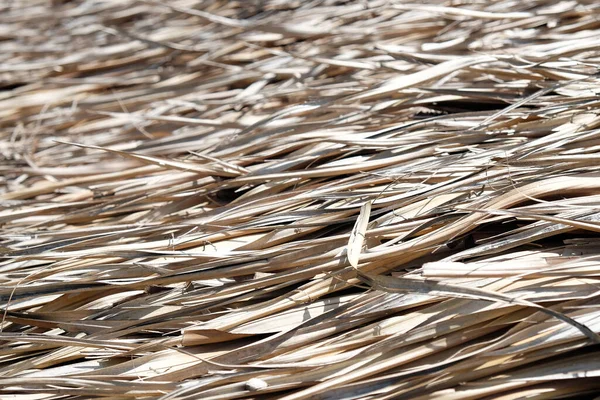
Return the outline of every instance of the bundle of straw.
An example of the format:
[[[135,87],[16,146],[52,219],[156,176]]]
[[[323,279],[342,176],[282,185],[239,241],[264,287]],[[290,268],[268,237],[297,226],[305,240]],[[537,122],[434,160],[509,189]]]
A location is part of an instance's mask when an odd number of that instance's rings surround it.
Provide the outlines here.
[[[71,1],[11,0],[0,3],[0,398],[5,399],[341,399],[522,399],[589,398],[600,391],[600,141],[600,5],[595,1],[363,1],[85,0]]]

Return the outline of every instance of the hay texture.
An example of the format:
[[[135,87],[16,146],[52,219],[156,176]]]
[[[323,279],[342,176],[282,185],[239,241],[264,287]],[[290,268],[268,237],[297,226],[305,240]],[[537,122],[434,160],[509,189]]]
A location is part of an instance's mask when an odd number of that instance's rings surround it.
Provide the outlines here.
[[[26,400],[125,399],[202,400],[231,399],[520,399],[591,398],[600,391],[600,154],[600,5],[595,1],[340,1],[92,0],[70,1],[4,0],[0,10],[0,398]]]

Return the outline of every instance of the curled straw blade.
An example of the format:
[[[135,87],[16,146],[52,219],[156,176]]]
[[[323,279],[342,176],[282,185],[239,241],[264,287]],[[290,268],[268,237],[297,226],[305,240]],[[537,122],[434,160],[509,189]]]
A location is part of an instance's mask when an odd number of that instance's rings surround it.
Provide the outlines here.
[[[372,201],[368,201],[361,207],[359,215],[351,232],[350,235],[347,247],[347,257],[349,262],[352,267],[357,268],[359,262],[359,258],[362,251],[370,215],[372,203]]]

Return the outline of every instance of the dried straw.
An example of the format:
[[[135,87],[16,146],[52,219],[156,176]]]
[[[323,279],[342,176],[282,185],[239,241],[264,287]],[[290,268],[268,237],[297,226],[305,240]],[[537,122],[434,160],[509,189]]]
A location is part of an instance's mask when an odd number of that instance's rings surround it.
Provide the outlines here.
[[[496,1],[462,2],[346,1],[88,0],[71,1],[11,0],[0,4],[0,308],[0,398],[5,399],[378,399],[551,399],[600,393],[600,289],[600,78],[600,4],[594,1]]]

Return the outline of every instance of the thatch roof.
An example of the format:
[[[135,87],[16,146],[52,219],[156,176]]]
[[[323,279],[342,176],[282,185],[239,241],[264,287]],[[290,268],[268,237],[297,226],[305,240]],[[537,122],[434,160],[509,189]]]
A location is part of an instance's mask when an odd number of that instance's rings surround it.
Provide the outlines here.
[[[74,1],[12,0],[0,4],[0,301],[1,307],[0,398],[5,399],[428,399],[542,399],[588,395],[600,391],[600,294],[600,78],[600,5],[593,1],[338,1],[90,0]]]

